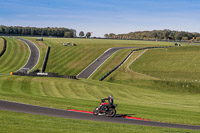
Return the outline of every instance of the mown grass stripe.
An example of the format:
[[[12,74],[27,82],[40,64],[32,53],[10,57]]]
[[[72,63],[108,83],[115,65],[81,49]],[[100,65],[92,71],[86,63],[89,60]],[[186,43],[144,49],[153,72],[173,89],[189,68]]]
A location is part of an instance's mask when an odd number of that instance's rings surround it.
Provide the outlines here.
[[[0,54],[3,49],[4,47],[4,41],[0,36]]]
[[[27,51],[28,47],[24,45],[26,44],[21,43],[15,39],[9,38],[5,38],[7,39],[7,43],[8,43],[7,49],[4,55],[0,59],[0,73],[8,73],[13,72],[17,70],[22,66],[24,65],[28,57],[29,53],[29,51]]]

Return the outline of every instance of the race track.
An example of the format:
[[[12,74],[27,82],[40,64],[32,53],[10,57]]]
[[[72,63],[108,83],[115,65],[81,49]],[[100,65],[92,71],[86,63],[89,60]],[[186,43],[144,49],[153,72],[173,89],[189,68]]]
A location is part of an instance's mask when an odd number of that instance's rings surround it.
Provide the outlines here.
[[[139,125],[150,126],[163,127],[174,128],[191,129],[196,130],[200,130],[200,126],[187,125],[177,124],[164,123],[149,121],[139,120],[129,119],[117,117],[109,118],[111,117],[99,116],[95,116],[91,114],[78,112],[70,111],[59,109],[50,108],[38,106],[31,105],[18,103],[14,102],[4,101],[5,100],[0,100],[0,110],[3,110],[12,111],[25,113],[42,115],[58,117],[75,119],[86,120],[96,121],[107,122],[117,123],[128,124]]]
[[[76,76],[79,78],[84,78],[86,79],[90,77],[103,63],[111,56],[116,52],[121,49],[126,49],[137,48],[135,47],[114,47],[116,48],[111,48],[106,51],[99,57],[87,67],[81,72]]]
[[[30,55],[28,60],[24,66],[17,71],[19,71],[24,68],[28,68],[29,70],[29,71],[33,69],[37,64],[39,60],[40,54],[40,52],[37,46],[32,42],[28,40],[20,38],[16,38],[24,42],[25,43],[26,43],[30,50]]]

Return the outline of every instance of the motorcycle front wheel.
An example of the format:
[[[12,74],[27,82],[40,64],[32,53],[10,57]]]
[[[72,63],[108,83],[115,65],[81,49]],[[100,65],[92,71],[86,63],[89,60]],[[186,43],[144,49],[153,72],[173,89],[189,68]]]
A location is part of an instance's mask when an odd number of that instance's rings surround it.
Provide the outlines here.
[[[93,112],[93,115],[98,115],[99,113],[99,109],[100,108],[96,107]]]

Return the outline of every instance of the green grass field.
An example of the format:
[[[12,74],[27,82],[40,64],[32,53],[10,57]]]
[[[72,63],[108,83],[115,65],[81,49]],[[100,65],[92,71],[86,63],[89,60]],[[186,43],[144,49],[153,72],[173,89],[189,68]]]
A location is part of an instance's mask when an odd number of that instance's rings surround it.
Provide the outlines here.
[[[135,72],[130,68],[131,64],[136,61],[135,59],[139,57],[137,56],[141,56],[143,55],[142,53],[146,50],[140,50],[142,51],[137,51],[133,52],[133,53],[125,63],[119,68],[114,72],[109,75],[106,79],[103,80],[106,81],[112,82],[116,81],[121,80],[125,80],[140,79],[151,80],[158,79],[147,75]],[[112,62],[108,65],[112,65],[112,67],[108,69],[110,70],[113,69],[116,65],[112,64],[114,63]],[[100,69],[104,68],[105,70],[107,66],[104,64],[100,67]],[[100,73],[98,71],[100,70],[97,70],[96,73]],[[116,58],[115,60],[119,59],[115,57],[112,58]]]
[[[154,127],[144,126],[139,126],[133,125],[119,124],[111,123],[97,122],[82,120],[66,119],[62,118],[50,117],[46,116],[34,115],[20,113],[5,111],[0,111],[0,126],[1,132],[6,133],[28,133],[26,132],[33,133],[37,132],[48,133],[61,133],[66,132],[75,133],[79,132],[84,133],[103,133],[101,132],[108,133],[139,133],[151,133],[149,132],[156,133],[197,133],[200,131],[179,129],[167,128]]]
[[[136,114],[134,116],[148,119],[154,121],[170,122],[175,123],[189,124],[200,125],[200,116],[198,115],[200,111],[199,102],[200,102],[199,97],[200,95],[199,90],[195,90],[200,86],[196,84],[196,88],[184,88],[184,91],[178,91],[182,89],[182,85],[171,82],[167,83],[166,82],[138,80],[132,81],[125,84],[103,82],[92,80],[76,80],[53,78],[22,77],[18,76],[0,76],[0,99],[25,103],[44,106],[65,109],[76,109],[92,111],[99,103],[101,98],[107,96],[112,93],[115,98],[115,102],[119,105],[117,109],[119,113],[132,114]],[[141,85],[133,85],[134,82]]]
[[[18,70],[22,67],[24,66],[28,59],[30,51],[29,50],[27,45],[20,41],[12,38],[6,38],[7,42],[7,48],[4,54],[0,59],[0,71],[1,75],[3,72],[3,74],[17,71]]]
[[[199,53],[200,47],[198,46],[185,46],[183,47],[178,47],[166,49],[157,49],[151,50],[147,52],[137,61],[133,63],[130,67],[132,70],[141,73],[155,77],[164,80],[182,81],[199,82],[200,80],[200,61],[199,59],[200,55],[200,51]]]
[[[151,46],[164,46],[173,45],[173,43],[165,42],[160,43],[156,42],[141,41],[129,40],[119,40],[99,39],[81,39],[77,38],[73,39],[67,38],[44,38],[44,41],[42,42],[35,41],[35,37],[29,37],[25,39],[28,39],[34,42],[35,42],[40,49],[41,53],[45,53],[41,55],[41,62],[43,62],[46,50],[46,46],[51,46],[50,54],[48,60],[46,72],[54,72],[58,73],[62,75],[76,75],[78,74],[86,67],[98,57],[106,50],[109,48],[113,47],[130,46],[142,47]],[[66,43],[68,42],[77,44],[78,46],[75,47],[69,46],[64,47],[62,44],[65,42]],[[42,65],[38,65],[37,68],[41,68]],[[44,49],[40,48],[43,47]]]
[[[98,68],[96,72],[91,75],[90,79],[93,79],[98,80],[107,73],[111,70],[116,66],[120,64],[123,60],[131,51],[131,49],[123,49],[121,50],[120,50],[113,54],[108,60],[103,63],[105,64],[102,64],[102,66]]]
[[[4,45],[4,41],[1,37],[0,39],[0,53],[3,49]]]
[[[118,113],[131,114],[136,114],[132,116],[148,119],[154,121],[166,122],[184,124],[200,125],[200,98],[200,86],[199,82],[190,82],[198,76],[198,66],[200,63],[198,60],[199,55],[198,51],[199,47],[193,46],[186,46],[176,48],[151,50],[144,53],[141,51],[134,52],[127,62],[108,77],[103,82],[97,81],[100,77],[112,69],[122,61],[124,57],[130,53],[130,50],[121,50],[116,53],[110,58],[91,76],[89,80],[75,80],[56,78],[22,77],[20,76],[0,76],[0,99],[30,104],[50,107],[64,109],[76,109],[92,111],[99,103],[102,97],[106,97],[112,93],[115,99],[115,103],[118,104],[117,109]],[[51,50],[47,70],[49,72],[57,72],[61,74],[76,75],[96,58],[100,55],[107,49],[111,47],[126,46],[149,46],[171,45],[174,43],[121,40],[106,40],[84,39],[47,38],[44,38],[45,42],[38,42],[33,38],[26,38],[36,43],[42,53],[40,60],[43,63],[47,45],[51,45]],[[5,126],[10,124],[15,126],[10,126],[8,131],[12,132],[17,129],[18,132],[22,132],[23,126],[27,123],[32,126],[27,126],[26,131],[34,132],[33,129],[39,125],[42,127],[37,129],[39,133],[42,129],[45,132],[63,132],[64,129],[68,128],[70,132],[93,132],[99,129],[97,125],[103,126],[109,123],[105,123],[84,121],[73,120],[43,116],[29,115],[5,111],[1,111],[0,117],[3,121],[0,127],[3,131],[6,131]],[[111,132],[123,131],[130,132],[182,132],[195,132],[195,131],[176,129],[172,129],[151,127],[116,124],[111,124],[107,129]],[[79,46],[74,47],[62,46],[62,42],[73,42]],[[16,39],[8,39],[9,43],[15,43]],[[81,125],[80,130],[75,130],[78,124]],[[141,54],[142,55],[134,63],[134,59]],[[42,63],[39,63],[36,67],[41,68]],[[17,62],[19,58],[13,58],[13,61]],[[181,63],[180,72],[175,68],[180,66]],[[185,81],[182,77],[190,77]],[[48,124],[42,126],[42,121]],[[166,76],[167,71],[172,75]],[[196,67],[193,68],[193,63],[196,63]],[[189,73],[195,76],[186,76]],[[89,122],[91,126],[85,127]],[[178,82],[176,77],[181,77]],[[16,117],[15,122],[11,119]],[[5,58],[3,62],[8,61]],[[19,118],[20,122],[16,122]],[[183,75],[179,76],[181,72]],[[172,76],[174,79],[170,80]],[[36,122],[38,117],[38,124]],[[7,57],[11,57],[9,54]],[[63,126],[61,123],[65,123]]]

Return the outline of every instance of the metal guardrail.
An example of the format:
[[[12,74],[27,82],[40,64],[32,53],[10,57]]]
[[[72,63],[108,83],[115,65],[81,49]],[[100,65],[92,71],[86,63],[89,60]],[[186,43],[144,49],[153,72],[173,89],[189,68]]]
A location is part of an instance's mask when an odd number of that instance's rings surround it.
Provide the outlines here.
[[[45,72],[45,71],[47,64],[48,59],[50,51],[50,46],[48,46],[45,58],[43,64],[41,72]]]
[[[70,75],[60,75],[57,73],[37,73],[33,72],[27,73],[18,72],[14,72],[13,75],[23,76],[27,76],[40,77],[53,77],[62,78],[77,79],[76,76]]]
[[[0,53],[0,57],[5,53],[7,46],[7,41],[4,37],[0,37],[4,40],[4,45],[3,49]]]

